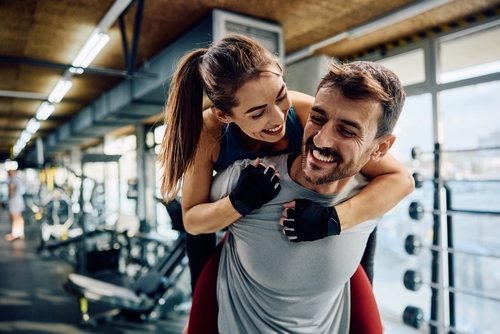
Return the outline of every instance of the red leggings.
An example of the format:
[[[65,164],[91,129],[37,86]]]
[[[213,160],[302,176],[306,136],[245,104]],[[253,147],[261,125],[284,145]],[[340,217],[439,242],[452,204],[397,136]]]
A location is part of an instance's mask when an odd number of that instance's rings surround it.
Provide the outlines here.
[[[216,291],[218,266],[222,247],[224,239],[218,245],[216,249],[205,266],[198,280],[192,299],[192,306],[189,321],[189,334],[218,334],[217,322],[218,310]],[[351,307],[350,334],[381,334],[383,330],[380,316],[371,285],[365,272],[360,264],[357,270],[351,278]]]

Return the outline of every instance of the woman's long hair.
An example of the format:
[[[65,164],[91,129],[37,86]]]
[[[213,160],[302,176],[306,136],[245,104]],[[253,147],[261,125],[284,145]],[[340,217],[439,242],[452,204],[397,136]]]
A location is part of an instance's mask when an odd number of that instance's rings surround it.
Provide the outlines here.
[[[168,98],[165,110],[164,122],[166,129],[161,145],[160,160],[163,170],[161,185],[161,193],[165,200],[169,201],[175,198],[180,189],[182,178],[186,170],[190,168],[193,163],[197,151],[203,124],[203,96],[206,95],[212,104],[212,108],[216,108],[228,115],[232,116],[232,109],[239,104],[236,98],[236,93],[241,86],[248,81],[257,78],[269,65],[276,65],[282,70],[278,57],[253,40],[241,35],[234,34],[226,36],[218,43],[206,49],[197,49],[185,55],[180,61],[171,81]]]

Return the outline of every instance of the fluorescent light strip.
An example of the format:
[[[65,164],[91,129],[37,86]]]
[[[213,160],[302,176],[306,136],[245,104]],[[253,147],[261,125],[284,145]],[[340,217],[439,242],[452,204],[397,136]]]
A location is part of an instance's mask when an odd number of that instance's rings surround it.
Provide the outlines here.
[[[453,0],[425,0],[418,3],[414,4],[402,9],[398,10],[391,14],[385,16],[380,19],[377,19],[371,22],[364,24],[360,27],[348,30],[349,39],[352,39],[360,37],[376,31],[418,15],[445,4],[450,2]]]
[[[30,133],[25,130],[23,130],[20,137],[20,140],[26,143],[28,143],[31,138],[31,133]]]
[[[23,141],[19,138],[17,141],[15,146],[17,147],[19,152],[26,146],[26,142]]]
[[[49,94],[48,100],[51,102],[55,103],[59,103],[68,91],[72,86],[72,82],[70,80],[60,79],[59,81],[50,95]]]
[[[45,120],[51,115],[55,108],[55,106],[45,101],[45,102],[42,103],[38,109],[36,115],[36,119],[39,120]]]
[[[39,122],[34,118],[33,118],[27,123],[26,127],[26,131],[32,134],[36,133],[40,127],[40,122]]]
[[[6,160],[5,163],[5,170],[9,171],[10,170],[16,170],[18,169],[18,165],[17,161]]]
[[[99,33],[95,30],[94,32],[84,45],[73,62],[72,61],[72,66],[85,68],[88,67],[93,60],[102,49],[106,45],[110,38],[109,35],[103,33]]]
[[[384,28],[401,21],[415,16],[453,1],[454,0],[424,0],[405,7],[385,16],[376,19],[370,22],[340,33],[333,36],[327,39],[311,45],[287,56],[285,60],[286,65],[296,62],[313,55],[315,51],[326,46],[346,38],[351,39],[357,38]]]

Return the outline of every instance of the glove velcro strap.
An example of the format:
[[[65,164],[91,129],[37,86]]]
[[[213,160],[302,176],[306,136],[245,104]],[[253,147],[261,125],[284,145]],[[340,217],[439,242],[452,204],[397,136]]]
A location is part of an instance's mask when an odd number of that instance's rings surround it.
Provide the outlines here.
[[[236,211],[239,213],[243,216],[245,216],[254,210],[248,206],[241,201],[239,200],[235,200],[234,203],[232,203]]]
[[[328,230],[327,235],[330,236],[339,235],[341,229],[340,224],[337,220],[332,217],[331,216],[328,220]]]

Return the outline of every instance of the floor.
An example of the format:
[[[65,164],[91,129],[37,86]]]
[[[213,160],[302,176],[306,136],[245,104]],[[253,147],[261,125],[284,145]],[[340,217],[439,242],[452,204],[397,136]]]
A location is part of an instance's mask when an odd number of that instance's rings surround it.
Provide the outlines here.
[[[4,240],[3,235],[10,232],[10,223],[7,211],[0,207],[0,333],[32,333],[36,334],[49,333],[73,334],[96,333],[115,333],[119,334],[148,333],[180,334],[188,318],[188,312],[184,309],[178,310],[178,306],[184,306],[189,303],[189,274],[179,285],[177,293],[173,293],[165,304],[161,314],[153,321],[143,322],[129,321],[118,318],[101,323],[96,326],[79,326],[79,314],[77,297],[66,292],[63,287],[63,283],[69,274],[75,271],[69,263],[54,255],[43,256],[37,252],[39,227],[34,223],[27,224],[25,231],[27,238],[8,243]],[[425,330],[416,331],[402,324],[401,317],[381,312],[385,328],[385,334],[402,334],[425,333]],[[91,314],[108,310],[107,305],[89,304],[89,310]],[[101,274],[101,278],[110,282],[121,281],[122,286],[127,284],[116,275]]]
[[[134,322],[121,319],[113,319],[93,327],[80,326],[77,297],[66,292],[63,287],[63,283],[69,274],[74,271],[73,267],[57,256],[42,256],[37,253],[38,241],[38,227],[33,223],[25,228],[26,238],[12,242],[5,242],[3,235],[10,232],[10,223],[7,211],[0,208],[0,332],[31,333],[62,333],[66,334],[79,333],[155,333],[176,334],[181,333],[188,316],[186,311],[176,311],[175,306],[183,302],[179,298],[179,294],[173,294],[172,300],[166,302],[159,317],[155,321],[145,322]],[[89,304],[89,311],[106,309],[106,305]]]

